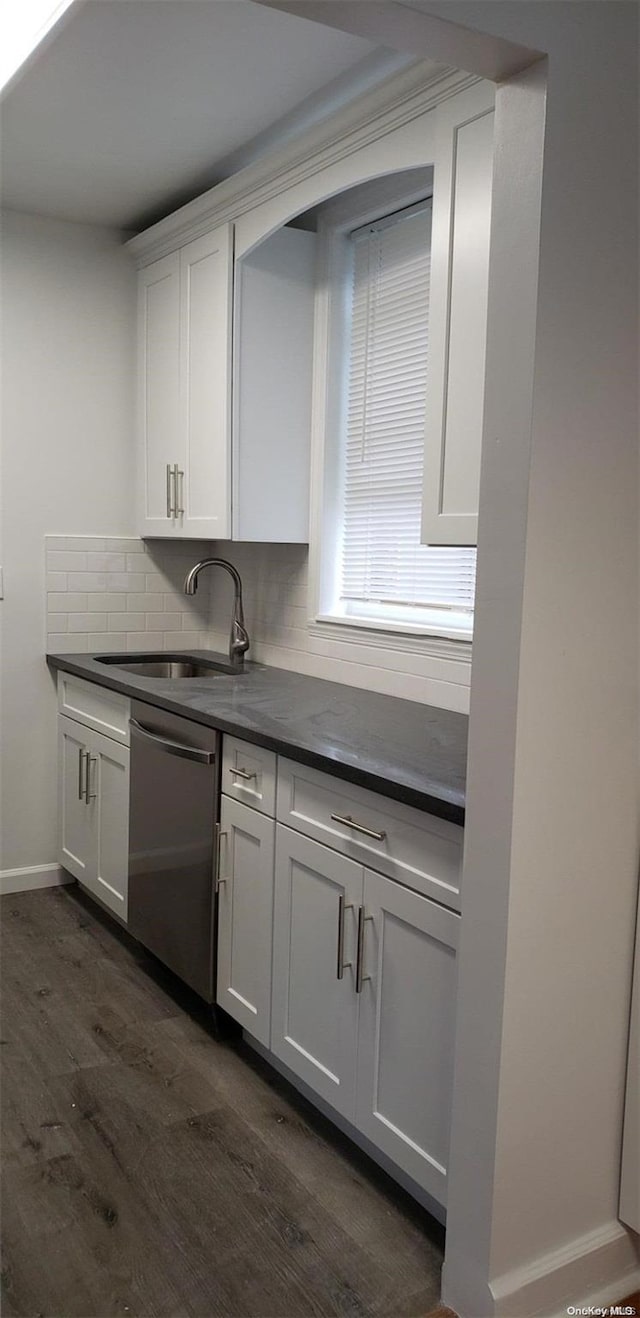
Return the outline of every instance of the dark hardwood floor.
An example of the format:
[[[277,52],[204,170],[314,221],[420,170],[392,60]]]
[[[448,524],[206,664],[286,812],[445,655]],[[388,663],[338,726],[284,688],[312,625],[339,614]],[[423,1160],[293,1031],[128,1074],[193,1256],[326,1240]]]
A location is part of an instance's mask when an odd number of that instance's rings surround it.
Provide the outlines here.
[[[2,1155],[3,1313],[6,1318],[108,1318],[112,1315],[225,1318],[418,1317],[438,1304],[443,1231],[241,1042],[215,1042],[200,1002],[72,889],[57,889],[2,898]]]

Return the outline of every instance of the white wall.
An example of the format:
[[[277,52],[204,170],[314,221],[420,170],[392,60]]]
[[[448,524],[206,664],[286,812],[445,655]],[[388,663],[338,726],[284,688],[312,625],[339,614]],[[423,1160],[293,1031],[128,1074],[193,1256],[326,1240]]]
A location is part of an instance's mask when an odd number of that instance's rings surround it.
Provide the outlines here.
[[[509,132],[519,115],[544,124],[543,68],[497,91],[498,187],[503,199],[502,219],[496,218],[479,559],[477,613],[471,710],[465,910],[460,963],[460,1006],[445,1299],[464,1314],[555,1312],[589,1297],[616,1300],[639,1281],[637,1242],[618,1225],[619,1166],[638,849],[637,770],[637,321],[637,10],[629,4],[424,4],[430,12],[549,52],[535,339],[528,400],[507,388],[528,330],[520,328],[530,286],[514,268],[513,233],[531,226],[515,195],[536,201],[527,173],[538,149],[532,139],[529,156]]]
[[[439,5],[438,12],[549,52],[535,349],[529,437],[520,454],[504,458],[515,420],[503,378],[517,309],[496,292],[493,310],[493,385],[489,387],[485,433],[497,437],[485,454],[479,587],[469,773],[468,879],[479,879],[467,915],[473,922],[463,955],[457,1079],[460,1092],[477,1091],[480,1105],[473,1116],[458,1103],[454,1119],[453,1230],[444,1294],[472,1304],[483,1272],[490,1283],[490,1306],[505,1314],[552,1311],[588,1297],[615,1300],[640,1281],[638,1243],[617,1224],[620,1152],[638,856],[637,304],[637,9],[630,4]],[[520,534],[500,517],[504,477],[513,474],[516,500],[524,486],[521,459],[529,444],[528,496]],[[526,80],[498,97],[503,148],[516,178],[517,156],[505,120],[516,115],[526,94]],[[491,1181],[469,1195],[467,1161],[478,1148],[495,1151]],[[510,798],[509,854],[495,855],[495,823]],[[506,689],[515,677],[516,699],[509,709],[493,675],[502,656]],[[509,267],[513,244],[507,225],[497,236],[503,275]],[[518,646],[501,614],[505,605],[516,610],[521,600]],[[521,581],[503,561],[506,533],[520,562]],[[502,1012],[501,1033],[488,1029],[482,1011]],[[488,1217],[489,1235],[476,1228]]]
[[[53,864],[56,852],[55,789],[55,704],[52,681],[44,661],[45,627],[44,535],[55,534],[131,535],[133,520],[131,465],[134,413],[133,369],[134,365],[135,277],[118,233],[6,212],[3,218],[2,246],[3,350],[2,453],[4,601],[0,605],[2,613],[2,798],[0,870]]]

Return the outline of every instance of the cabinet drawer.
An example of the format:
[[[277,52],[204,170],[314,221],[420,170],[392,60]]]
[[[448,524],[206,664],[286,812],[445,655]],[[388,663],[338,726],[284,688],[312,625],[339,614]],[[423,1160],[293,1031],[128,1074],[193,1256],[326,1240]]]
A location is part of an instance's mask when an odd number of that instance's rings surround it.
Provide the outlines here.
[[[87,682],[61,671],[58,676],[58,708],[60,713],[125,745],[129,745],[129,724],[130,702],[125,696],[96,684]]]
[[[276,781],[276,758],[275,753],[233,737],[225,735],[223,745],[223,770],[222,789],[224,794],[271,817],[275,816]]]
[[[455,910],[459,911],[463,829],[459,826],[305,766],[280,758],[278,768],[277,817],[284,824]]]

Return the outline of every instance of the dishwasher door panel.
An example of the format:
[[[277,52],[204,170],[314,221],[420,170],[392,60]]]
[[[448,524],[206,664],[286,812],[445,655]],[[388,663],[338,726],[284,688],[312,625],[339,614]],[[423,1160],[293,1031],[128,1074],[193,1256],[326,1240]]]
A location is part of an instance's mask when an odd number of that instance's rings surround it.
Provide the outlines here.
[[[214,1001],[214,847],[220,759],[217,732],[139,702],[132,702],[129,867],[129,930],[140,942],[208,1002]]]

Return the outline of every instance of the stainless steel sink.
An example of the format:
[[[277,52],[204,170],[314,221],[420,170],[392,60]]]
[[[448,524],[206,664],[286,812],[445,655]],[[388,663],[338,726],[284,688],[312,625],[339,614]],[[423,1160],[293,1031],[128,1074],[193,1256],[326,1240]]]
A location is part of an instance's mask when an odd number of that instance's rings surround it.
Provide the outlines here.
[[[96,662],[112,666],[120,670],[146,677],[168,679],[194,679],[211,678],[223,675],[237,675],[238,670],[231,665],[182,654],[151,654],[141,655],[109,655],[96,658]]]

